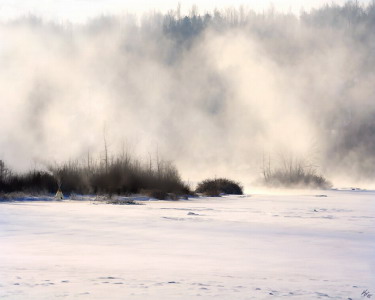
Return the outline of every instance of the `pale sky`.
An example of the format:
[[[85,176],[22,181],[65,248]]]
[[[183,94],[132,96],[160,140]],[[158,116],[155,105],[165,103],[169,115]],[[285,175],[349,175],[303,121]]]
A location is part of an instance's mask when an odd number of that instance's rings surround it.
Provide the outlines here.
[[[153,11],[165,12],[176,8],[178,3],[181,3],[182,13],[187,13],[194,4],[197,5],[199,13],[211,11],[215,8],[238,7],[241,5],[259,11],[267,9],[272,5],[279,11],[300,13],[302,7],[306,10],[328,3],[344,4],[347,0],[336,0],[332,1],[322,0],[304,0],[302,1],[294,0],[218,0],[214,1],[210,0],[139,0],[134,1],[126,0],[0,0],[0,19],[5,20],[32,13],[43,18],[63,21],[68,20],[72,22],[83,22],[89,18],[103,14],[113,14],[136,13],[136,14]],[[366,4],[371,0],[360,0],[360,4]]]

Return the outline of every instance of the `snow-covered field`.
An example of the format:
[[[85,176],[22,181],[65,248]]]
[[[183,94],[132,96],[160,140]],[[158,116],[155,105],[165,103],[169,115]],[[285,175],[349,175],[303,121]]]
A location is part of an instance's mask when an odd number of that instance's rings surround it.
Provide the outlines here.
[[[10,202],[0,202],[0,298],[11,299],[238,299],[365,299],[361,293],[365,290],[375,294],[375,192],[355,191],[320,191],[312,193],[274,195],[256,194],[246,197],[198,198],[179,201],[144,201],[142,205],[112,205],[87,201],[40,202],[36,201]],[[317,197],[323,193],[328,197]]]

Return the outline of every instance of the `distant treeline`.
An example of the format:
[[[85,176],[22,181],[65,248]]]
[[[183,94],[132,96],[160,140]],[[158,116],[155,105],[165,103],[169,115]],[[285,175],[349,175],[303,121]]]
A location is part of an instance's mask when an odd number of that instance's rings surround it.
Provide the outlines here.
[[[172,163],[158,159],[144,163],[128,155],[125,155],[99,162],[95,162],[91,161],[83,163],[76,161],[72,161],[58,165],[49,166],[47,170],[33,170],[22,174],[14,173],[8,169],[3,161],[0,161],[0,192],[6,193],[15,192],[40,193],[55,193],[60,186],[64,194],[68,195],[73,193],[82,194],[104,194],[111,195],[115,194],[122,195],[141,193],[157,198],[166,199],[170,193],[173,197],[190,193],[189,187],[182,181],[176,168]]]
[[[44,27],[46,31],[52,31],[57,34],[70,33],[74,30],[92,33],[102,32],[112,28],[118,28],[123,30],[124,34],[131,31],[141,39],[161,33],[168,36],[179,43],[175,45],[189,45],[190,41],[198,36],[208,28],[219,31],[236,28],[245,29],[264,38],[281,38],[280,34],[290,36],[291,31],[299,24],[315,27],[338,29],[355,33],[359,40],[372,39],[374,35],[373,27],[375,23],[375,2],[373,1],[366,6],[357,1],[348,1],[343,5],[332,3],[307,11],[302,11],[299,16],[292,13],[279,12],[272,6],[261,13],[244,6],[228,8],[221,10],[216,9],[211,12],[200,13],[197,6],[193,6],[188,15],[182,14],[179,7],[175,10],[171,10],[166,14],[155,12],[142,16],[139,21],[134,15],[117,16],[113,15],[103,15],[92,19],[84,24],[59,23],[48,22],[37,16],[29,15],[0,25],[15,26],[25,24],[38,27]],[[132,47],[131,43],[127,43],[123,46],[129,51]],[[133,38],[132,42],[136,44],[139,40]]]
[[[273,38],[277,37],[277,33],[290,34],[290,28],[279,25],[292,26],[297,26],[299,22],[300,24],[316,27],[328,27],[343,30],[352,30],[352,32],[359,33],[358,39],[368,38],[371,39],[374,33],[372,29],[375,24],[375,2],[373,1],[367,5],[360,4],[359,1],[348,1],[343,5],[339,5],[334,3],[325,5],[319,8],[313,9],[310,12],[302,11],[299,17],[292,13],[283,13],[279,12],[272,6],[267,10],[260,13],[242,6],[238,8],[228,8],[224,10],[216,10],[212,12],[207,12],[203,14],[198,14],[198,9],[194,6],[188,15],[182,16],[179,10],[171,11],[165,15],[161,15],[157,18],[162,25],[163,31],[175,39],[181,42],[189,41],[190,38],[197,36],[208,27],[219,31],[237,27],[242,29],[247,28],[249,32],[255,33],[265,38],[269,37]]]

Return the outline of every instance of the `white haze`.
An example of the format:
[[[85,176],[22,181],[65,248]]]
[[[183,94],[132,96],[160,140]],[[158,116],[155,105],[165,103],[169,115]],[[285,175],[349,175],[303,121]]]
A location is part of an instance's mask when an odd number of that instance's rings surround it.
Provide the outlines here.
[[[321,8],[322,16],[316,11],[300,19],[292,15],[269,12],[260,15],[250,11],[241,16],[241,11],[227,11],[221,19],[216,18],[198,33],[187,36],[177,33],[166,32],[167,16],[158,14],[144,15],[139,26],[133,16],[101,17],[83,25],[58,25],[31,17],[2,23],[0,27],[0,108],[0,157],[17,170],[26,170],[35,164],[73,159],[85,159],[88,152],[99,158],[103,148],[103,134],[107,138],[111,155],[127,149],[139,157],[160,156],[174,161],[184,179],[194,181],[210,176],[224,176],[233,178],[247,184],[259,176],[263,158],[271,156],[271,162],[275,164],[280,154],[303,158],[315,165],[329,178],[341,182],[371,181],[375,174],[372,167],[375,161],[374,140],[375,135],[374,116],[374,36],[363,23],[338,26],[335,18],[323,17],[328,8]]]

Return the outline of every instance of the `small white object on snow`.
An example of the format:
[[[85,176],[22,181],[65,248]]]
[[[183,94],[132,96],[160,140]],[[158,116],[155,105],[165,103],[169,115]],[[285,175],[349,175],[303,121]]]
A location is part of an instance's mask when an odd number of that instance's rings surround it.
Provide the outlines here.
[[[59,200],[63,200],[64,198],[64,196],[61,190],[59,188],[54,198]]]

